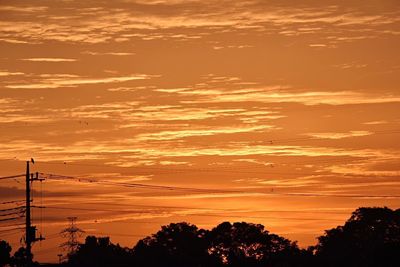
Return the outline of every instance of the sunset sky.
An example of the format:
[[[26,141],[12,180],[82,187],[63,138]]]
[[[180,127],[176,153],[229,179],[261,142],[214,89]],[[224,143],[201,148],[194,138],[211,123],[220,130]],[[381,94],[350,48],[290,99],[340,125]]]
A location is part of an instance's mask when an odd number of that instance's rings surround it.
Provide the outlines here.
[[[0,0],[0,176],[24,174],[26,160],[34,158],[33,172],[39,172],[46,181],[33,183],[34,205],[47,208],[33,208],[33,223],[47,240],[34,245],[35,260],[56,262],[59,244],[67,240],[56,234],[68,225],[67,216],[78,216],[77,224],[89,235],[110,236],[112,242],[131,247],[140,239],[171,222],[186,221],[208,229],[224,221],[243,221],[264,224],[267,230],[298,242],[301,247],[311,246],[324,231],[343,223],[354,209],[361,206],[377,206],[400,207],[400,52],[400,2],[396,0],[278,0],[142,0],[84,1]],[[22,178],[0,180],[0,203],[24,199],[24,182]],[[4,237],[17,249],[23,232],[16,231]],[[16,207],[15,203],[0,205],[1,209]],[[12,222],[0,223],[0,229],[7,229]]]

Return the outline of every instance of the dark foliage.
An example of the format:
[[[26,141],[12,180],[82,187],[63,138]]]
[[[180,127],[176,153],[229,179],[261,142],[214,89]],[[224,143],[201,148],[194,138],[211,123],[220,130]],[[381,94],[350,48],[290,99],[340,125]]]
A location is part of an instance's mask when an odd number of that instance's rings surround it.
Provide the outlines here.
[[[98,238],[93,236],[88,236],[86,239],[84,244],[80,245],[76,253],[69,255],[68,263],[73,266],[88,267],[116,266],[129,266],[131,261],[131,252],[129,249],[120,247],[119,244],[115,245],[111,243],[108,237],[102,237]]]
[[[219,225],[211,231],[199,230],[196,226],[185,223],[172,224],[165,226],[157,233],[151,237],[139,241],[134,250],[134,257],[138,266],[166,267],[217,266],[247,266],[251,267],[262,266],[303,266],[302,261],[306,256],[306,252],[300,250],[295,243],[292,243],[288,240],[273,234],[269,234],[262,225],[258,225],[245,223],[236,223],[232,224],[226,222]]]
[[[358,208],[344,225],[326,231],[325,235],[321,236],[317,245],[306,250],[298,248],[296,243],[265,230],[263,225],[243,222],[232,223],[226,222],[220,224],[210,231],[201,229],[187,223],[173,223],[163,227],[155,234],[139,241],[133,249],[123,248],[110,242],[109,237],[100,237],[88,236],[84,244],[80,245],[76,253],[69,255],[67,265],[75,267],[103,267],[107,266],[154,267],[334,267],[394,267],[400,266],[400,210],[393,210],[386,208]],[[0,241],[0,267],[7,265],[18,267],[26,265],[26,250],[20,247],[10,259],[11,248],[6,241]]]
[[[266,266],[303,266],[303,258],[305,258],[307,253],[299,249],[296,243],[293,243],[286,239],[275,234],[271,234],[265,230],[263,225],[257,224],[251,224],[243,222],[233,224],[226,222],[219,225],[211,231],[208,238],[209,244],[209,253],[219,258],[224,265],[234,267],[247,266],[251,267]]]
[[[11,259],[10,255],[11,249],[12,251],[11,247],[6,241],[2,240],[0,242],[0,267],[6,266],[5,265],[10,263],[10,259]]]
[[[400,210],[393,210],[386,208],[360,208],[355,211],[344,226],[339,226],[326,232],[324,236],[319,237],[319,242],[316,248],[316,255],[320,266],[349,266],[356,267],[383,266],[388,267],[400,266]]]
[[[27,252],[25,248],[24,247],[20,247],[14,254],[12,258],[11,256],[10,263],[10,265],[14,267],[25,267],[27,264]],[[34,261],[33,266],[38,266],[38,263],[35,263]],[[34,258],[33,257],[32,253],[30,258]]]
[[[207,241],[206,239],[207,231],[203,230],[199,230],[196,226],[185,223],[173,223],[167,226],[163,226],[161,230],[152,236],[139,241],[134,250],[134,257],[138,266],[167,267],[186,267],[217,266],[219,261],[207,253]]]

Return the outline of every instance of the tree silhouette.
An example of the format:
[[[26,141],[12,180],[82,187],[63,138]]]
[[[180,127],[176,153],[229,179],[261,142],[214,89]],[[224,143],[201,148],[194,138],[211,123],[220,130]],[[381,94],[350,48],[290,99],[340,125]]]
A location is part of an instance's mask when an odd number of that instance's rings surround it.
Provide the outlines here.
[[[158,266],[169,267],[189,267],[214,266],[218,263],[211,258],[207,251],[207,246],[206,237],[207,231],[200,229],[200,230],[194,225],[183,222],[184,223],[172,223],[167,226],[162,226],[162,229],[152,236],[139,241],[134,249],[134,254],[136,262],[139,266],[150,266],[154,267]]]
[[[27,266],[27,251],[24,247],[20,247],[14,254],[12,258],[11,259],[11,266],[19,267],[23,267]],[[38,264],[34,262],[33,265],[37,265]],[[33,255],[31,255],[31,260],[33,257]]]
[[[301,255],[301,251],[297,247],[296,243],[292,243],[288,240],[275,234],[270,234],[265,230],[263,225],[259,224],[254,224],[242,222],[232,224],[228,222],[224,222],[219,225],[210,232],[209,237],[209,252],[213,255],[221,259],[224,264],[234,267],[246,266],[250,267],[255,266],[302,266],[296,263]]]
[[[76,253],[69,256],[68,264],[71,266],[88,267],[119,266],[157,267],[306,267],[336,266],[345,267],[389,267],[400,266],[400,210],[393,210],[386,208],[360,208],[353,212],[344,225],[326,231],[325,235],[321,236],[317,245],[306,250],[298,248],[296,243],[275,234],[268,232],[263,225],[243,222],[232,223],[226,222],[220,224],[210,231],[197,228],[197,226],[186,223],[172,223],[163,227],[156,233],[139,241],[133,249],[123,248],[110,242],[108,237],[87,237],[84,244],[80,245]],[[18,266],[22,266],[26,261],[25,251],[22,247],[15,254],[11,262]]]
[[[393,210],[386,208],[360,208],[355,211],[345,225],[337,227],[327,231],[324,236],[319,237],[319,242],[316,248],[316,253],[318,261],[322,266],[361,266],[365,267],[372,266],[383,266],[387,267],[396,266],[400,266],[400,210]]]
[[[84,244],[79,245],[78,249],[75,253],[68,255],[68,264],[74,266],[91,267],[114,266],[128,266],[131,261],[131,254],[130,250],[126,248],[122,248],[119,244],[115,245],[111,243],[109,237],[101,237],[87,236]]]
[[[10,253],[12,249],[11,247],[6,241],[2,240],[0,242],[0,267],[6,266],[5,265],[10,263]]]

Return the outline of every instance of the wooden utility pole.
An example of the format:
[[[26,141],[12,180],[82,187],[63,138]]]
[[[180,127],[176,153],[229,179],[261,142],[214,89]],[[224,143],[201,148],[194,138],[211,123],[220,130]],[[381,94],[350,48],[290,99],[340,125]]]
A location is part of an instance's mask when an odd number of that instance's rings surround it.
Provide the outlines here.
[[[26,254],[27,266],[30,267],[32,264],[32,254],[31,249],[32,245],[31,224],[30,204],[31,200],[30,193],[30,178],[29,161],[27,161],[26,164],[26,232],[25,236],[26,248]]]
[[[34,164],[34,160],[32,158],[30,161],[26,161],[26,217],[25,239],[26,245],[26,266],[31,267],[32,265],[32,260],[33,256],[32,251],[32,246],[33,242],[38,241],[45,240],[40,234],[40,238],[36,238],[36,227],[31,225],[31,189],[31,182],[36,181],[41,181],[45,179],[39,179],[38,173],[36,173],[36,177],[32,176],[34,175],[30,173],[30,163]]]

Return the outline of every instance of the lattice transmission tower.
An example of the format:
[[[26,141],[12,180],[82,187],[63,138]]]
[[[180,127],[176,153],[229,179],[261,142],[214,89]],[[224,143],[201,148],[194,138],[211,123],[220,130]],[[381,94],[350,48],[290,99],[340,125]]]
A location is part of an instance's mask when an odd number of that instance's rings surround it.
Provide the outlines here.
[[[67,251],[67,255],[71,255],[75,253],[79,247],[80,243],[77,238],[81,237],[84,233],[84,231],[76,226],[76,223],[77,217],[69,217],[66,219],[68,219],[70,223],[69,227],[66,228],[60,232],[60,235],[65,238],[68,238],[68,241],[64,242],[59,246],[63,248],[63,250]]]

